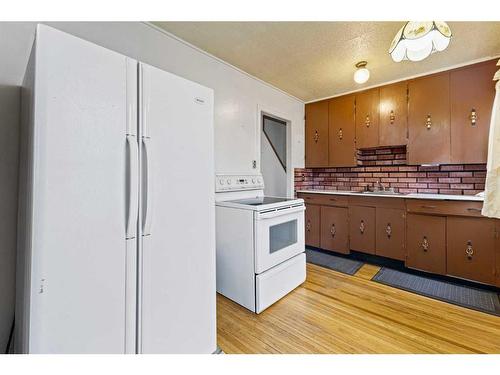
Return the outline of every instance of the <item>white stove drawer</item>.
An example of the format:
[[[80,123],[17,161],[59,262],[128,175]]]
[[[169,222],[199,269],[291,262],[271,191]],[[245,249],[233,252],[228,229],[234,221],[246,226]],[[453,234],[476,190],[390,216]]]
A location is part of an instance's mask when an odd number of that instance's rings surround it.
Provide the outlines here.
[[[305,253],[302,253],[256,276],[256,313],[260,313],[267,308],[290,292],[305,281],[306,277],[306,260]]]

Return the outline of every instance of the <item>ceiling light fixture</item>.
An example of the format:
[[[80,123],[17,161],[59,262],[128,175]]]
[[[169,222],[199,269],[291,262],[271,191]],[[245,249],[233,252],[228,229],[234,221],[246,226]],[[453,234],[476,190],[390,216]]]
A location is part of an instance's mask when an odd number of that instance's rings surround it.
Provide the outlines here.
[[[403,60],[420,61],[424,59],[434,52],[442,51],[447,48],[450,42],[452,35],[450,28],[444,21],[409,21],[398,31],[391,44],[389,51],[393,60],[398,63]]]
[[[359,84],[361,84],[367,82],[370,76],[370,72],[369,71],[366,67],[367,63],[366,61],[361,61],[354,65],[357,69],[354,74],[354,81]]]

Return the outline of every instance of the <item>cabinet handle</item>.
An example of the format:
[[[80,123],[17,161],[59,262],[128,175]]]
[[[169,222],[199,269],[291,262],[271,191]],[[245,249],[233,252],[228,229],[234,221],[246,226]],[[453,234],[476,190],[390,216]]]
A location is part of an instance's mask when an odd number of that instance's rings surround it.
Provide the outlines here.
[[[422,205],[421,208],[426,209],[435,209],[436,207],[437,206],[429,205]]]
[[[365,225],[363,220],[361,220],[359,229],[361,234],[363,234],[365,230]]]
[[[343,138],[343,131],[341,127],[338,132],[338,136],[339,140],[342,140]]]
[[[332,237],[335,237],[336,231],[336,229],[335,224],[332,224],[331,228],[331,232],[330,230]]]
[[[394,110],[391,110],[390,112],[389,121],[390,119],[390,124],[394,124],[395,119],[395,115]]]
[[[333,201],[337,201],[337,199],[335,198],[331,198],[328,200]]]
[[[471,260],[474,253],[471,240],[467,241],[467,246],[465,252],[468,259]]]
[[[469,118],[471,122],[471,126],[476,126],[477,118],[477,114],[475,109],[473,109],[475,108],[471,109],[471,113],[469,117]]]
[[[425,125],[426,123],[426,127],[428,130],[431,129],[432,123],[431,119],[431,115],[429,114],[428,113],[427,117]]]
[[[479,208],[472,207],[468,207],[467,210],[470,211],[480,212],[483,211]]]
[[[423,239],[421,246],[424,252],[427,252],[429,248],[429,243],[426,236],[424,236]]]
[[[368,115],[366,115],[365,123],[366,127],[370,127],[370,116]]]
[[[319,139],[319,135],[317,130],[316,129],[315,134],[313,138],[315,142],[316,143],[317,143]]]
[[[388,223],[386,227],[386,233],[388,238],[390,239],[392,234],[392,228],[390,223]]]
[[[311,226],[311,225],[310,221],[308,220],[306,227],[306,229],[309,233]]]

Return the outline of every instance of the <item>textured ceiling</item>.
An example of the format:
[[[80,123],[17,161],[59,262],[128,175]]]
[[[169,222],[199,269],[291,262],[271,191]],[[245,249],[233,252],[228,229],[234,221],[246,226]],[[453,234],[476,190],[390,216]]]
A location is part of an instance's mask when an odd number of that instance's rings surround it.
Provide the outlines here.
[[[434,54],[420,62],[393,62],[388,52],[391,40],[404,22],[153,22],[154,24],[225,61],[305,101],[310,101],[382,83],[428,72],[486,57],[495,57],[500,55],[500,22],[448,22],[453,34],[453,38],[448,49],[443,52]],[[354,64],[361,60],[367,60],[371,75],[370,80],[362,86],[353,82]]]

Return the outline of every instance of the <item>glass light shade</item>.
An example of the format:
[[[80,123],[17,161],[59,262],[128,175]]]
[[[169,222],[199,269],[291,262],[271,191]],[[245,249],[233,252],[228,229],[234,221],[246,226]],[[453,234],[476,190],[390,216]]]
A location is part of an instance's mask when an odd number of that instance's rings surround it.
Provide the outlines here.
[[[370,76],[370,74],[369,70],[365,67],[361,67],[356,70],[354,74],[354,81],[359,84],[366,83]]]
[[[411,22],[405,24],[397,33],[390,46],[389,52],[395,62],[399,62],[403,60],[417,61],[421,61],[431,54],[438,51],[442,51],[448,47],[452,36],[451,31],[447,24],[441,21],[433,21]]]

